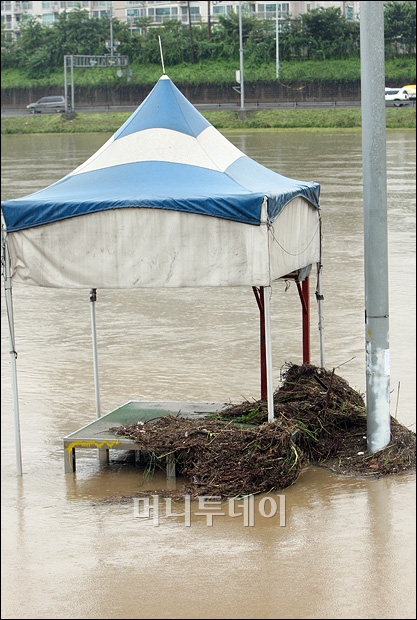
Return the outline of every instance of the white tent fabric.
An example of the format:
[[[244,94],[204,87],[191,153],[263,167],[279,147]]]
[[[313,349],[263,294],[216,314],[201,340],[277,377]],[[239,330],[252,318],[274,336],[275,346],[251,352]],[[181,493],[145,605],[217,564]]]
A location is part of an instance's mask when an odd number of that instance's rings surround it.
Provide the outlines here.
[[[58,182],[29,196],[3,202],[2,210],[11,264],[11,277],[13,282],[45,287],[102,288],[233,286],[269,286],[271,282],[287,274],[320,262],[320,231],[319,184],[287,178],[266,168],[245,155],[212,126],[180,92],[167,76],[163,75],[148,96],[121,128],[87,161]]]
[[[14,282],[51,287],[78,288],[185,287],[218,286],[268,286],[271,281],[320,260],[319,230],[316,210],[301,198],[296,198],[284,209],[276,225],[268,226],[266,219],[259,227],[212,217],[174,211],[160,211],[153,209],[118,209],[72,218],[51,224],[9,234],[9,247],[14,260]]]

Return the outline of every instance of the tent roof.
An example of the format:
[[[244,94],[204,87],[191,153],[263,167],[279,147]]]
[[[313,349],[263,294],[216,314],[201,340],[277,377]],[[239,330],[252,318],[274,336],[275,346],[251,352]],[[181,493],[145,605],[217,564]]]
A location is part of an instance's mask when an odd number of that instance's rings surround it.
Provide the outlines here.
[[[7,232],[15,232],[97,212],[128,208],[148,208],[204,215],[256,226],[261,224],[262,205],[266,202],[268,222],[273,222],[288,203],[296,197],[302,197],[315,207],[319,208],[320,185],[316,183],[293,180],[274,172],[248,157],[231,143],[205,119],[185,97],[167,76],[163,75],[143,102],[124,124],[93,156],[71,173],[44,189],[24,197],[1,202]]]

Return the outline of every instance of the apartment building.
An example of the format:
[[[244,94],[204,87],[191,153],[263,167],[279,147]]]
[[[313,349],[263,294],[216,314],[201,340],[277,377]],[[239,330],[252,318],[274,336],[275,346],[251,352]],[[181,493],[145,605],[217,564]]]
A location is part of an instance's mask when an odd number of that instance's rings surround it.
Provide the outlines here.
[[[240,4],[244,12],[257,16],[261,19],[275,19],[278,10],[278,18],[286,19],[291,18],[295,19],[309,11],[319,8],[339,7],[343,15],[348,19],[359,20],[359,1],[350,2],[340,1],[305,2],[301,1],[285,2],[240,2],[236,0],[212,1],[134,1],[83,0],[69,1],[15,1],[1,0],[1,20],[5,26],[5,31],[12,38],[18,38],[20,22],[27,16],[34,16],[45,26],[51,25],[57,20],[60,13],[80,8],[88,11],[90,17],[99,18],[106,16],[127,22],[133,30],[136,26],[134,22],[138,18],[151,18],[151,26],[157,26],[168,20],[179,20],[185,25],[192,23],[215,23],[219,16],[238,10]]]

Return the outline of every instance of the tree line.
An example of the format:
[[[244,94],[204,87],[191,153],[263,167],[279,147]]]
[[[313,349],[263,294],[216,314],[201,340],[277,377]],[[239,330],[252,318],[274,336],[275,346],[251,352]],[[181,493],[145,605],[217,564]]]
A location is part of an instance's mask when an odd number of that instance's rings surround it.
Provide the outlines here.
[[[31,16],[21,22],[19,37],[15,41],[9,40],[2,22],[2,48],[1,63],[2,69],[25,69],[28,79],[42,78],[52,70],[62,67],[65,55],[104,55],[110,53],[106,46],[111,27],[114,39],[118,41],[117,53],[128,56],[131,64],[160,64],[160,39],[166,64],[171,66],[186,63],[197,63],[208,60],[222,62],[240,59],[239,15],[234,12],[220,16],[218,22],[212,25],[201,22],[185,26],[178,20],[165,21],[160,27],[151,27],[149,18],[138,18],[131,24],[106,17],[90,18],[87,11],[79,8],[61,14],[51,26],[44,26]],[[360,27],[359,22],[346,19],[338,7],[321,8],[309,11],[296,19],[279,17],[279,56],[281,61],[328,60],[348,59],[360,56]],[[404,1],[384,2],[385,42],[385,58],[405,57],[415,57],[416,43],[416,6],[414,2]],[[255,15],[242,12],[242,35],[246,67],[254,67],[275,61],[276,54],[276,23],[274,19],[268,20],[260,19]]]

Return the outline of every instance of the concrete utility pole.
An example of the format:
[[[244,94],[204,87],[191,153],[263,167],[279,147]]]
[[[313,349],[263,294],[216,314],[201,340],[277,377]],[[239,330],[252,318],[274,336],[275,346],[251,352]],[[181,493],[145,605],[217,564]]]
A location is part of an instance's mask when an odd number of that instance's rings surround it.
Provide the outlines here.
[[[384,1],[361,1],[360,6],[360,36],[362,123],[363,195],[364,217],[365,318],[366,352],[367,448],[369,453],[373,453],[385,447],[390,442],[390,365],[389,332],[388,254],[387,213],[386,146],[385,75],[384,50]]]

